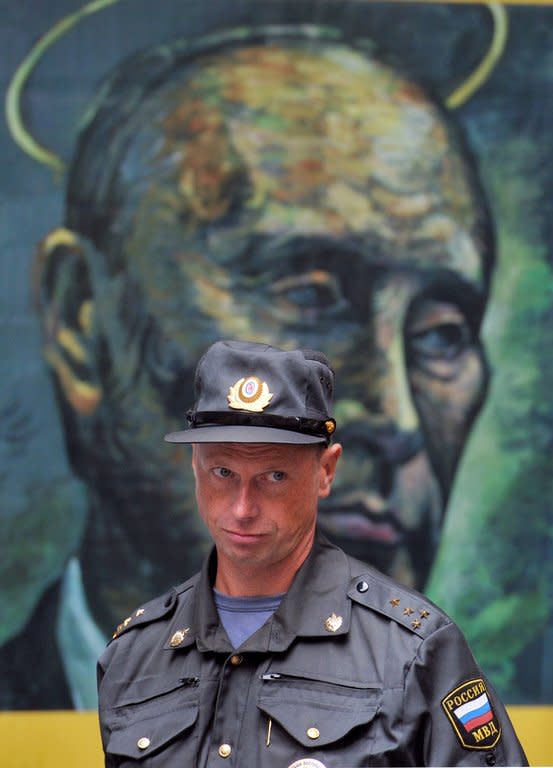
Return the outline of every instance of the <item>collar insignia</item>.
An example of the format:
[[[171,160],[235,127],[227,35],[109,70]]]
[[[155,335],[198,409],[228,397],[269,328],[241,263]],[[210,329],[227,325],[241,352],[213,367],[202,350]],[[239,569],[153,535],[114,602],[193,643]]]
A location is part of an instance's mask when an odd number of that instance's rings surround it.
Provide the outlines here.
[[[248,376],[250,377],[240,379],[233,385],[229,387],[228,402],[230,408],[254,412],[262,412],[272,399],[273,395],[269,390],[267,383],[261,380],[256,376]]]
[[[186,636],[190,632],[190,628],[182,628],[184,629],[177,630],[172,636],[168,644],[172,647],[177,647],[182,644]]]
[[[329,632],[336,632],[341,626],[343,622],[342,617],[337,615],[334,612],[325,620],[324,625],[325,629]]]

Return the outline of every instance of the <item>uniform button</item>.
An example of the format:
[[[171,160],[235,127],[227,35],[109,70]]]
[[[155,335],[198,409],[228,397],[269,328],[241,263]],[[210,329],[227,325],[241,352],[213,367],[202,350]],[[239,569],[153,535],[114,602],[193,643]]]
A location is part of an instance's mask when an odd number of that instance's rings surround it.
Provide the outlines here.
[[[488,753],[486,756],[486,761],[487,765],[492,766],[496,765],[496,755],[493,753]]]
[[[313,739],[318,739],[320,736],[320,731],[315,727],[311,727],[307,729],[306,733],[309,738],[315,740]]]
[[[368,583],[366,581],[362,581],[357,584],[357,591],[361,593],[366,593],[364,592],[368,591],[369,587]]]
[[[143,750],[149,747],[151,742],[149,738],[145,737],[141,737],[137,742],[137,747],[141,750]]]
[[[230,745],[225,743],[221,745],[220,744],[219,751],[218,749],[219,754],[222,758],[226,758],[230,756],[232,749]]]
[[[242,656],[238,654],[235,654],[231,656],[230,661],[233,666],[237,666],[241,664],[242,660]]]

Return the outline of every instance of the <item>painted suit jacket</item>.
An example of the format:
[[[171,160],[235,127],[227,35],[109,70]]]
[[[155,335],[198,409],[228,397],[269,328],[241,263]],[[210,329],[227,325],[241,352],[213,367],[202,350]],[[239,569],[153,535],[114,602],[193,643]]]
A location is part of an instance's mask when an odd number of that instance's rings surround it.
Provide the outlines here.
[[[318,535],[313,548],[275,614],[237,650],[232,647],[218,617],[211,592],[217,556],[212,552],[200,573],[162,597],[140,607],[121,624],[99,661],[99,715],[107,767],[187,768],[259,766],[265,768],[339,768],[359,766],[424,765],[528,765],[503,705],[482,673],[458,627],[429,600],[354,559]]]

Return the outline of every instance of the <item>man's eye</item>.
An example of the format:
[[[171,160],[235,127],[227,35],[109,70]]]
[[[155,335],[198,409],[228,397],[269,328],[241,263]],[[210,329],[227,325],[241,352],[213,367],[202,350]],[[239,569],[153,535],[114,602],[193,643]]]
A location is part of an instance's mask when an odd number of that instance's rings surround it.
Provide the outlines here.
[[[268,476],[270,481],[275,483],[279,483],[283,481],[285,479],[286,475],[284,472],[280,471],[271,471]]]
[[[437,359],[449,361],[455,360],[472,342],[471,332],[466,324],[445,323],[417,333],[409,337],[408,347],[410,356],[418,358],[425,358],[430,361]]]
[[[223,467],[218,467],[213,470],[213,471],[216,476],[224,479],[228,478],[232,476],[232,471],[227,468]]]

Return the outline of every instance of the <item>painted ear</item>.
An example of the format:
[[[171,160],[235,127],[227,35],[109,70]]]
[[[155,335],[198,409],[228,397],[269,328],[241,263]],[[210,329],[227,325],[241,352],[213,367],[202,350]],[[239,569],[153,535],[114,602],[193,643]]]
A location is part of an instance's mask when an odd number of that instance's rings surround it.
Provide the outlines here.
[[[71,408],[84,416],[92,414],[102,400],[102,390],[97,372],[95,351],[96,343],[94,300],[90,268],[90,259],[93,249],[83,238],[68,229],[58,228],[45,237],[39,245],[33,271],[33,290],[36,306],[40,316],[45,344],[44,355],[57,381],[60,391]]]

